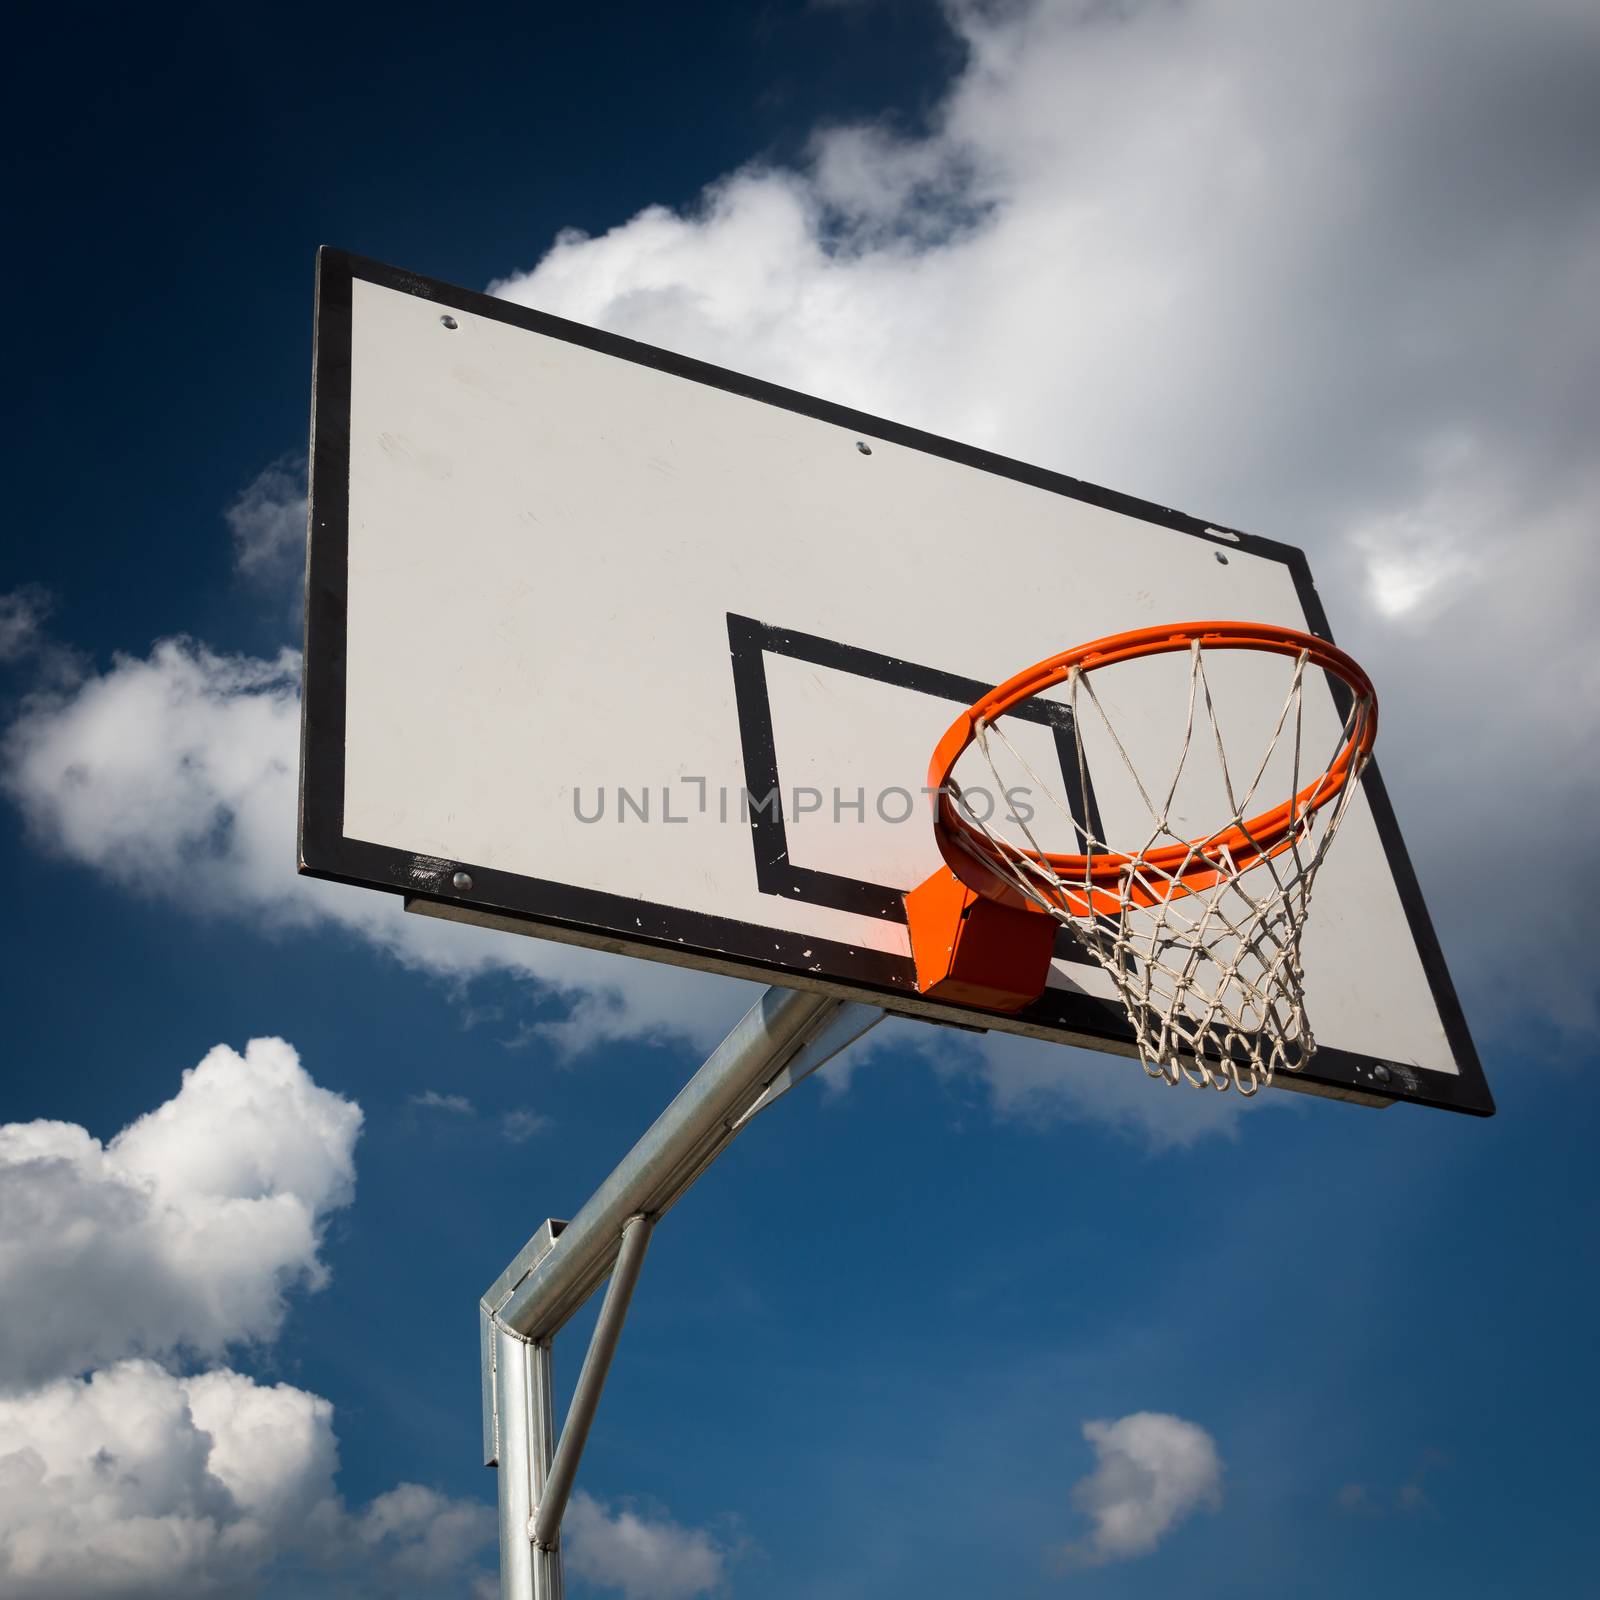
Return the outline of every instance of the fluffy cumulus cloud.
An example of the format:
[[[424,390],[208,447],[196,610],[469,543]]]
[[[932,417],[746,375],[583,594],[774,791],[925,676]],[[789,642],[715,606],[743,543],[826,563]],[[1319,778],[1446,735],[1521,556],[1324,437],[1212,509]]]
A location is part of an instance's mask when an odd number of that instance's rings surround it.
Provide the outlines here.
[[[1083,1425],[1083,1434],[1096,1451],[1097,1467],[1073,1488],[1073,1506],[1089,1520],[1092,1528],[1082,1540],[1059,1547],[1055,1554],[1060,1567],[1101,1565],[1145,1555],[1197,1510],[1218,1510],[1222,1500],[1223,1465],[1213,1438],[1199,1425],[1167,1413],[1139,1412],[1111,1421],[1090,1421]]]
[[[277,923],[306,922],[315,916],[314,904],[293,895],[293,798],[298,757],[298,654],[285,650],[272,660],[218,654],[183,641],[167,641],[145,658],[119,657],[110,669],[61,694],[36,696],[7,732],[6,786],[40,836],[64,854],[125,883],[217,910],[230,902],[248,906]],[[287,848],[287,858],[275,871],[273,857]]]
[[[281,1324],[290,1287],[319,1285],[325,1275],[317,1248],[325,1216],[350,1199],[361,1113],[355,1104],[313,1083],[290,1046],[278,1039],[257,1039],[242,1054],[220,1045],[187,1073],[177,1095],[103,1144],[78,1125],[46,1121],[0,1126],[0,1270],[11,1305],[28,1305],[29,1313],[0,1319],[0,1385],[24,1384],[58,1372],[76,1372],[122,1353],[217,1355],[233,1342],[270,1340]],[[89,1285],[97,1303],[116,1306],[115,1317],[88,1314]]]
[[[577,1049],[610,1038],[666,1032],[706,1043],[737,1015],[741,986],[718,978],[688,983],[677,969],[617,960],[577,947],[524,940],[404,913],[398,898],[303,878],[296,873],[300,660],[290,649],[270,659],[221,654],[187,640],[167,640],[143,656],[118,656],[108,669],[31,698],[5,735],[3,784],[42,844],[127,886],[211,915],[244,915],[273,932],[327,925],[344,927],[412,966],[459,980],[495,970],[526,976],[563,1004],[561,1015],[530,1030],[560,1048]]]
[[[420,1484],[405,1483],[375,1498],[365,1509],[342,1525],[343,1538],[335,1542],[335,1554],[366,1553],[368,1570],[378,1572],[380,1593],[420,1592],[430,1595],[461,1591],[464,1578],[473,1584],[474,1592],[493,1593],[495,1584],[471,1565],[472,1559],[497,1539],[495,1511],[483,1503],[455,1499]]]
[[[220,1045],[184,1076],[176,1095],[103,1145],[79,1126],[49,1122],[0,1126],[0,1277],[8,1306],[28,1308],[0,1326],[0,1591],[19,1600],[250,1594],[271,1574],[304,1567],[307,1594],[349,1575],[385,1594],[435,1593],[445,1577],[459,1582],[494,1533],[490,1508],[404,1483],[361,1508],[348,1508],[336,1490],[337,1445],[329,1401],[284,1383],[265,1384],[226,1365],[184,1374],[177,1361],[270,1342],[283,1323],[286,1292],[326,1281],[317,1245],[325,1216],[351,1199],[360,1108],[316,1084],[284,1041],[258,1038],[241,1054]]]
[[[494,1537],[494,1511],[485,1504],[451,1499],[419,1484],[402,1484],[357,1511],[345,1506],[334,1486],[338,1455],[330,1403],[285,1383],[266,1385],[225,1367],[182,1378],[147,1360],[126,1360],[80,1378],[61,1378],[17,1395],[0,1396],[0,1587],[16,1600],[141,1600],[148,1596],[249,1594],[274,1570],[304,1569],[302,1592],[317,1592],[343,1575],[358,1576],[364,1593],[433,1594],[446,1579],[455,1591]]]
[[[263,1387],[227,1369],[181,1380],[150,1362],[133,1360],[94,1373],[87,1379],[63,1378],[16,1397],[0,1397],[0,1570],[12,1595],[46,1596],[225,1592],[264,1566],[274,1534],[320,1505],[331,1488],[334,1447],[328,1402],[284,1385]]]
[[[1358,1],[1332,9],[1203,0],[1185,4],[949,4],[967,59],[940,108],[919,131],[853,125],[822,130],[800,167],[752,166],[717,181],[688,213],[653,207],[598,238],[565,233],[535,267],[499,282],[496,292],[1309,547],[1339,634],[1372,670],[1384,694],[1387,776],[1474,1009],[1523,1003],[1581,1028],[1593,1019],[1594,984],[1577,933],[1584,897],[1501,896],[1487,918],[1477,876],[1458,867],[1504,838],[1513,813],[1520,847],[1540,855],[1575,848],[1564,881],[1595,881],[1600,853],[1587,833],[1600,693],[1584,607],[1600,586],[1600,482],[1589,437],[1600,398],[1600,329],[1588,306],[1600,269],[1600,198],[1584,155],[1600,136],[1600,13],[1582,0],[1532,0],[1512,17],[1489,0]],[[1507,952],[1540,951],[1505,983]]]
[[[647,1515],[627,1507],[613,1508],[579,1490],[570,1503],[562,1531],[566,1568],[576,1577],[599,1589],[620,1591],[625,1600],[684,1600],[718,1591],[723,1585],[730,1553],[705,1530],[683,1526],[664,1516]]]

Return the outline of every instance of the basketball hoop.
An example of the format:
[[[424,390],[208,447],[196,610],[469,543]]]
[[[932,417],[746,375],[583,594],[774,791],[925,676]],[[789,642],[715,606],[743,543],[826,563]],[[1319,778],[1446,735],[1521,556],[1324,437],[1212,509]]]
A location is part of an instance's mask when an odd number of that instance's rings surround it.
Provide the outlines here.
[[[1041,994],[1058,926],[1109,976],[1134,1032],[1137,1053],[1150,1076],[1252,1094],[1277,1071],[1303,1068],[1316,1048],[1304,1007],[1301,941],[1314,880],[1373,748],[1377,721],[1376,692],[1358,663],[1327,641],[1295,630],[1261,624],[1208,621],[1132,630],[1068,650],[1014,676],[965,711],[940,739],[928,770],[938,845],[948,868],[906,896],[920,991],[1015,1011]],[[1188,654],[1187,707],[1168,768],[1143,748],[1137,764],[1091,676],[1127,662],[1179,652]],[[1287,689],[1262,753],[1237,774],[1230,767],[1206,661],[1231,650],[1267,653],[1292,661]],[[1080,854],[1046,850],[1030,815],[979,818],[952,775],[958,760],[975,746],[1003,794],[1008,773],[1025,772],[1030,792],[1047,797],[1076,835]],[[1024,702],[1064,683],[1078,767],[1059,796],[1020,752],[1001,720]],[[1097,835],[1084,750],[1090,731],[1125,770],[1118,778],[1148,816],[1116,846]],[[1342,722],[1329,760],[1308,760],[1304,682],[1308,668],[1320,668],[1344,686]],[[1225,820],[1199,837],[1174,824],[1186,776],[1213,763],[1198,747],[1213,745]],[[1257,810],[1274,790],[1286,798]]]

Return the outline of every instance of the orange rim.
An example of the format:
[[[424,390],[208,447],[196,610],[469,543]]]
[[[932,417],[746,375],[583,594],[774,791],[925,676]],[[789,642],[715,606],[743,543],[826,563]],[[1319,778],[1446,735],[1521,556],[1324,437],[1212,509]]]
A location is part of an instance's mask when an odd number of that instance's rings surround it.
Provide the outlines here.
[[[928,787],[934,798],[936,839],[946,863],[959,879],[984,897],[1019,908],[1042,911],[994,861],[1003,859],[986,837],[962,816],[953,799],[952,768],[974,741],[980,724],[991,724],[1023,702],[1067,679],[1075,669],[1086,673],[1144,657],[1189,650],[1197,641],[1204,650],[1240,649],[1306,658],[1344,683],[1357,702],[1349,736],[1328,768],[1287,801],[1220,832],[1135,855],[1110,850],[1093,855],[1017,852],[1065,881],[1089,885],[1083,894],[1066,896],[1071,914],[1117,913],[1128,903],[1145,906],[1213,886],[1224,874],[1237,874],[1289,848],[1306,819],[1336,798],[1367,760],[1377,733],[1377,699],[1371,681],[1354,659],[1329,642],[1301,631],[1264,624],[1205,620],[1123,632],[1065,651],[1017,674],[964,711],[938,741],[929,766]],[[1129,868],[1145,868],[1166,880],[1159,892],[1136,880],[1126,883]]]

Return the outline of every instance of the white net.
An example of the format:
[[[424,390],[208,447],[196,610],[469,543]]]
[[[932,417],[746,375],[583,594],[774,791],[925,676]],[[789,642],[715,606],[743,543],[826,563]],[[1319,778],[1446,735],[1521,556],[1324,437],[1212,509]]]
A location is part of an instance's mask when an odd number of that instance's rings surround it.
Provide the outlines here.
[[[1302,1069],[1316,1048],[1304,1003],[1301,943],[1313,881],[1355,791],[1364,751],[1341,773],[1337,760],[1374,708],[1370,698],[1354,697],[1335,746],[1320,763],[1306,758],[1305,651],[1292,658],[1287,691],[1262,751],[1237,772],[1230,764],[1200,640],[1188,648],[1187,715],[1175,730],[1170,776],[1155,784],[1140,773],[1152,765],[1145,741],[1137,764],[1089,674],[1075,667],[1063,685],[1076,735],[1077,786],[1071,799],[1042,777],[1008,733],[1005,716],[976,726],[974,744],[1003,795],[1025,774],[1028,792],[1047,797],[1080,845],[1070,856],[1044,850],[1045,818],[1020,816],[1021,807],[981,820],[953,783],[949,790],[969,828],[963,846],[1010,881],[1025,898],[1057,919],[1111,979],[1134,1031],[1139,1056],[1149,1076],[1251,1095],[1277,1071]],[[1138,802],[1120,806],[1119,828],[1143,829],[1142,841],[1101,839],[1094,821],[1086,744],[1120,760],[1119,793]],[[1196,788],[1216,797],[1212,831],[1197,838],[1175,820],[1193,811]],[[1263,797],[1278,810],[1276,822],[1264,828]]]

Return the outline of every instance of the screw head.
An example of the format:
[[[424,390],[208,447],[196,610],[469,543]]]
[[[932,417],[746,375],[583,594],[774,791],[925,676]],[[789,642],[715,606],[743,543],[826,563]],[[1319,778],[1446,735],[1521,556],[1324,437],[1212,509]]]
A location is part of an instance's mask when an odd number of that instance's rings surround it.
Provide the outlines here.
[[[457,329],[459,325],[457,319],[448,314],[440,315],[440,322],[443,327],[448,330],[453,330]]]
[[[1214,552],[1216,561],[1221,564],[1228,564],[1228,556],[1223,552],[1219,550]]]
[[[1389,1068],[1381,1063],[1374,1065],[1373,1074],[1374,1083],[1385,1084],[1390,1081],[1391,1074]]]
[[[859,440],[856,443],[856,447],[859,453],[870,456],[872,453],[871,447],[865,441]]]
[[[452,875],[452,885],[457,891],[464,892],[470,891],[473,886],[473,879],[469,873],[458,870]]]

